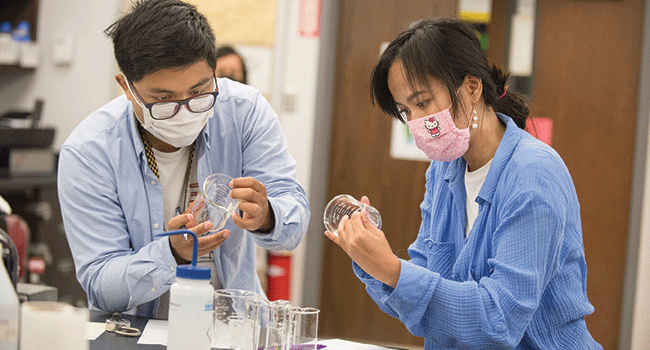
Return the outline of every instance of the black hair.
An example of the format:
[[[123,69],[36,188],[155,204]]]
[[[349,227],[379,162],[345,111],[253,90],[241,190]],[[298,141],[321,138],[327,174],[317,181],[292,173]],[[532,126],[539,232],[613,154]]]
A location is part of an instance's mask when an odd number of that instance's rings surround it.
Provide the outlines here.
[[[205,60],[212,69],[216,70],[216,47],[214,34],[206,18],[198,12],[195,6],[178,0],[136,0],[133,4],[131,11],[107,28],[104,33],[113,40],[115,58],[120,69],[130,82],[136,82],[146,76],[162,69],[187,66]]]
[[[506,83],[509,75],[495,66],[490,67],[473,29],[467,24],[457,19],[449,18],[434,18],[421,20],[413,23],[387,46],[372,73],[371,90],[372,97],[384,112],[405,123],[404,117],[400,114],[393,97],[388,87],[388,73],[391,66],[396,60],[401,60],[407,75],[407,79],[412,86],[418,85],[429,86],[428,79],[432,77],[439,79],[448,89],[452,102],[452,113],[458,110],[458,99],[455,92],[462,84],[466,76],[473,76],[482,80],[482,96],[484,103],[495,111],[505,114],[512,118],[519,127],[523,129],[529,114],[529,110],[522,96],[507,90]]]
[[[239,59],[241,63],[243,72],[243,77],[242,82],[243,84],[247,84],[247,70],[245,62],[242,56],[231,46],[227,45],[224,45],[217,48],[216,55],[217,60],[218,58],[232,54],[236,55]]]

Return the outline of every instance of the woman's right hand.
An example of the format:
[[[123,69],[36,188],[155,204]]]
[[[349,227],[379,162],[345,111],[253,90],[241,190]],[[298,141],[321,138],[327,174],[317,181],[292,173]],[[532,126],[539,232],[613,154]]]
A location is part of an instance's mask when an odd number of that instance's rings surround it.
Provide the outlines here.
[[[387,239],[382,231],[374,226],[368,218],[367,212],[365,211],[354,213],[352,217],[344,216],[340,222],[336,234],[329,231],[325,231],[325,235],[331,240],[338,245],[366,272],[378,280],[394,288],[395,288],[398,282],[401,270],[401,261],[394,255]],[[364,196],[361,201],[367,205],[370,205],[369,199]]]

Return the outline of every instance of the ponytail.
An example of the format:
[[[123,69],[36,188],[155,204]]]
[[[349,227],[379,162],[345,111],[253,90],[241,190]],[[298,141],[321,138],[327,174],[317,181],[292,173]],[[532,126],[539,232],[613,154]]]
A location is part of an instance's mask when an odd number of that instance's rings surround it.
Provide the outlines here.
[[[484,96],[484,100],[491,106],[495,112],[502,113],[512,118],[519,128],[525,129],[526,124],[526,120],[529,116],[529,109],[525,100],[522,95],[508,90],[506,83],[510,74],[493,65],[490,74],[496,87],[496,92],[495,96]]]

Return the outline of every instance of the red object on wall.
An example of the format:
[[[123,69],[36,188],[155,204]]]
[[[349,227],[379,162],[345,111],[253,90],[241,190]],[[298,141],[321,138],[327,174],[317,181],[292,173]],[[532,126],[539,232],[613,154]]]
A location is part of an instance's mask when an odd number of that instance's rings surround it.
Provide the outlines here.
[[[552,138],[553,124],[552,120],[548,118],[536,117],[531,117],[526,120],[526,126],[525,130],[538,139],[550,146],[551,146]]]
[[[278,252],[268,251],[267,256],[268,267],[267,274],[267,296],[270,301],[281,300],[290,300],[291,294],[291,254],[286,252]]]
[[[320,33],[320,29],[321,9],[322,5],[321,0],[301,0],[299,6],[299,19],[298,28],[300,36],[305,38],[318,37]]]

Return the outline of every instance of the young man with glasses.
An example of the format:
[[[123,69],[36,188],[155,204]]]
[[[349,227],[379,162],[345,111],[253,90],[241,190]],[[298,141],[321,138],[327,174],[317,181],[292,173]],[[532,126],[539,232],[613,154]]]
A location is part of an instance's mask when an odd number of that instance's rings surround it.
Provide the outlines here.
[[[200,236],[210,231],[212,223],[197,223],[187,209],[198,196],[204,179],[215,172],[233,176],[231,197],[242,200],[232,218],[220,232],[198,238],[200,263],[211,268],[214,287],[243,289],[263,293],[255,271],[255,243],[270,250],[290,250],[296,247],[305,234],[309,219],[309,207],[303,187],[295,180],[295,161],[290,155],[276,115],[261,94],[252,88],[226,79],[215,79],[216,61],[215,37],[207,21],[193,6],[178,0],[149,0],[136,2],[131,11],[108,28],[105,33],[113,40],[115,56],[121,71],[115,78],[125,93],[88,116],[70,135],[60,151],[58,188],[65,229],[75,262],[78,280],[87,293],[90,306],[110,312],[132,310],[139,316],[166,318],[168,309],[168,291],[175,278],[176,265],[188,263],[192,255],[192,241],[181,236],[157,237],[162,232],[186,226]]]

